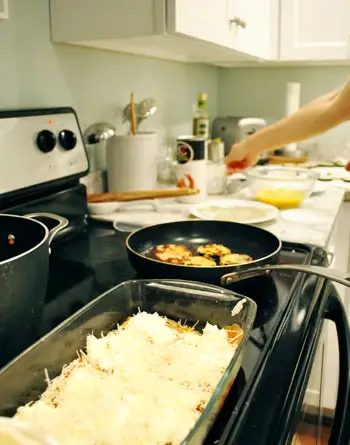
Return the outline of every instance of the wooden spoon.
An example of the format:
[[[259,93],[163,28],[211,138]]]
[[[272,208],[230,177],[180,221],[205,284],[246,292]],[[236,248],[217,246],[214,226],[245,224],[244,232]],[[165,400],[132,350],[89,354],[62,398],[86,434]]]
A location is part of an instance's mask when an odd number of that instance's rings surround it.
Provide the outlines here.
[[[199,193],[199,189],[183,188],[177,188],[175,189],[144,190],[138,191],[121,192],[93,194],[88,195],[87,199],[89,203],[117,202],[126,202],[138,200],[167,198],[191,195],[195,195]]]
[[[136,135],[136,121],[135,108],[134,97],[134,93],[132,92],[130,96],[130,113],[131,131],[132,135]]]

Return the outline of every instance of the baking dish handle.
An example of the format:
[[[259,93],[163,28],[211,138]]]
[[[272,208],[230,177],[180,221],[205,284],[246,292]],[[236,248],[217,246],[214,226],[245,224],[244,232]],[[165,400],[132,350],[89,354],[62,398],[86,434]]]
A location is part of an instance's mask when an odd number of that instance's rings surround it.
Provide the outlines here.
[[[339,349],[339,381],[337,399],[333,424],[328,445],[341,445],[350,443],[350,388],[350,329],[349,324],[344,306],[338,295],[332,294],[329,299],[328,306],[326,311],[325,318],[335,322],[337,332]]]

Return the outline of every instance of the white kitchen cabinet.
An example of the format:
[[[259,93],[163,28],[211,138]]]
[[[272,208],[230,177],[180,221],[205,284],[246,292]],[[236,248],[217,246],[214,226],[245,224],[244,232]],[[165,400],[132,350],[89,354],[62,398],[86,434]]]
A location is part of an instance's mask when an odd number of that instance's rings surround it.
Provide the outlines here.
[[[280,28],[280,59],[283,61],[328,61],[335,60],[340,61],[350,58],[350,0],[280,0],[280,11],[281,15]]]
[[[168,10],[168,32],[176,34],[178,33],[212,43],[224,46],[244,54],[264,59],[272,58],[274,45],[277,50],[277,42],[272,38],[271,29],[277,30],[278,22],[277,13],[278,1],[272,0],[257,0],[253,1],[241,0],[205,0],[167,0]]]
[[[0,0],[0,20],[4,19],[8,19],[9,17],[8,0]]]
[[[265,60],[276,59],[277,55],[278,41],[278,11],[279,7],[278,0],[257,0],[253,1],[241,0],[229,0],[229,15],[231,23],[231,31],[234,35],[233,44],[235,50],[243,52]]]
[[[217,64],[225,62],[265,59],[272,57],[275,40],[270,29],[277,30],[278,22],[278,0],[184,0],[73,0],[51,0],[51,37],[54,42],[61,42],[168,59],[191,62],[203,62]]]

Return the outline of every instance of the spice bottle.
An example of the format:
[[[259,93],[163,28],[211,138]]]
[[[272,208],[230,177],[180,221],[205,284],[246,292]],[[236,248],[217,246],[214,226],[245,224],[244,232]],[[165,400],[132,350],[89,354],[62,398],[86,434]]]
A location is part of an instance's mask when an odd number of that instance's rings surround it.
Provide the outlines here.
[[[207,93],[202,93],[198,95],[197,104],[193,114],[193,135],[198,137],[202,137],[208,140],[209,138],[209,114],[207,110]]]

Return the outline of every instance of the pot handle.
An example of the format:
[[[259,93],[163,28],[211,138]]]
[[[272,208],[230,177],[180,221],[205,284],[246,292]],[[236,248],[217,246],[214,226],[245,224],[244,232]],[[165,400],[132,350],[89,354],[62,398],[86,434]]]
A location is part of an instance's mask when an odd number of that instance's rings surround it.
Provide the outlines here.
[[[350,288],[350,274],[347,272],[335,269],[331,269],[319,266],[301,265],[290,265],[286,264],[284,265],[270,265],[252,268],[227,274],[221,277],[221,285],[227,285],[249,278],[264,275],[269,275],[271,271],[275,270],[286,271],[295,271],[315,275],[336,282]]]
[[[49,213],[40,212],[36,213],[26,214],[25,217],[36,220],[38,218],[48,218],[56,220],[59,224],[53,228],[49,230],[48,243],[49,247],[51,243],[56,234],[63,229],[68,226],[69,222],[67,219],[61,216],[55,214]]]

